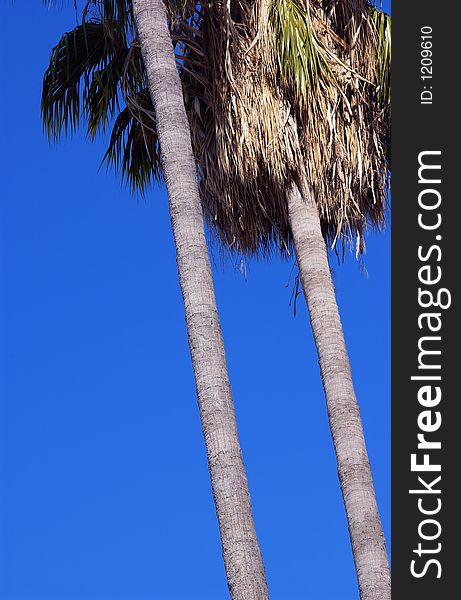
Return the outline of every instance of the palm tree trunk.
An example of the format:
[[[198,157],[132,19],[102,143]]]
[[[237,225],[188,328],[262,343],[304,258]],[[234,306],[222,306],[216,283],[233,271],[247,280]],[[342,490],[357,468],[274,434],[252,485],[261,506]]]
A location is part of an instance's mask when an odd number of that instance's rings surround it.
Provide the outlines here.
[[[268,593],[263,564],[253,520],[247,480],[238,437],[231,389],[228,377],[224,347],[216,303],[211,270],[205,235],[195,164],[191,146],[189,123],[186,114],[181,86],[168,27],[166,11],[162,0],[133,0],[133,12],[147,74],[149,89],[155,109],[168,195],[171,221],[175,240],[180,284],[183,296],[189,342],[196,382],[199,409],[206,446],[213,493],[221,535],[223,555],[231,598],[235,600],[268,600]]]
[[[353,386],[350,366],[328,261],[326,246],[321,231],[319,215],[314,199],[305,194],[304,199],[297,186],[293,185],[289,196],[288,209],[297,260],[318,354],[321,375],[326,398],[329,421],[336,454],[339,478],[346,511],[353,553],[358,579],[361,600],[390,600],[390,576],[384,536],[377,506],[373,482],[365,444],[360,414]]]

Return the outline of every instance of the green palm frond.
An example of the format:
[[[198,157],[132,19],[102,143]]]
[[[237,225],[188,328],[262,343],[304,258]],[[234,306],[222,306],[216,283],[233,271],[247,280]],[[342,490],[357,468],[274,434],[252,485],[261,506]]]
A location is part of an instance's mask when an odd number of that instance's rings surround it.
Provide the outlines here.
[[[376,76],[377,90],[377,100],[382,109],[389,111],[391,99],[391,80],[390,76],[391,70],[391,17],[374,6],[370,6],[371,22],[376,36],[377,70]]]
[[[103,133],[112,125],[112,130],[107,150],[102,162],[113,167],[130,186],[131,190],[144,192],[150,183],[161,178],[160,152],[156,130],[154,110],[146,89],[147,81],[139,45],[135,37],[130,0],[87,0],[82,9],[81,23],[72,31],[65,33],[52,51],[48,68],[44,75],[41,106],[43,125],[50,139],[57,141],[61,135],[74,132],[81,123],[85,124],[88,137],[92,140],[99,133]],[[188,43],[188,22],[197,18],[197,11],[194,3],[189,0],[168,3],[185,17],[172,23],[176,44],[183,46]],[[184,66],[183,61],[178,64],[181,70]]]
[[[115,120],[108,148],[103,159],[106,164],[111,165],[122,174],[123,179],[129,184],[132,191],[144,192],[153,180],[162,180],[162,174],[160,149],[153,110],[148,90],[141,90],[135,98],[131,98],[130,106],[125,107]],[[139,107],[134,115],[134,106]]]
[[[92,78],[85,93],[85,97],[84,101],[87,123],[88,135],[92,140],[100,130],[104,131],[109,123],[116,113],[120,111],[119,87],[123,65],[124,55],[116,57],[102,69],[94,71]]]
[[[91,0],[83,7],[82,22],[73,31],[65,33],[52,51],[48,68],[44,76],[42,94],[42,118],[45,130],[50,138],[56,140],[62,135],[74,131],[81,123],[85,123],[88,137],[93,140],[98,132],[104,132],[112,123],[112,131],[108,148],[102,162],[114,167],[129,184],[132,190],[138,189],[142,192],[152,180],[160,177],[160,155],[153,111],[149,96],[145,90],[146,78],[139,46],[130,28],[131,3],[124,0]]]
[[[298,99],[304,99],[308,90],[318,90],[320,81],[331,74],[323,51],[318,42],[310,17],[306,9],[306,3],[295,0],[271,0],[270,17],[275,36],[280,72],[285,85],[293,89]]]
[[[109,115],[105,116],[102,112],[103,106],[111,113],[115,110],[117,103],[117,88],[120,77],[120,71],[117,67],[121,60],[120,53],[126,52],[126,47],[121,39],[116,40],[115,32],[108,34],[111,30],[109,22],[88,22],[78,26],[72,31],[64,34],[52,51],[49,66],[44,75],[41,106],[44,128],[50,138],[58,139],[62,133],[67,133],[76,129],[84,115],[91,111],[91,132],[97,123],[105,123]],[[103,91],[102,85],[107,86]]]

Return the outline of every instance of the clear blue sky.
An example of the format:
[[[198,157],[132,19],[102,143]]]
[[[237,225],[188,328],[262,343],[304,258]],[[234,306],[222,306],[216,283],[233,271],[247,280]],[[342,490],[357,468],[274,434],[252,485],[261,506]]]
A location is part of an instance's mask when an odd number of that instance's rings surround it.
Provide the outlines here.
[[[164,189],[153,189],[145,201],[132,198],[112,172],[97,171],[105,141],[90,144],[80,135],[51,148],[42,133],[39,111],[41,78],[53,43],[76,22],[72,8],[48,11],[40,1],[0,0],[2,81],[1,107],[0,314],[0,597],[4,600],[228,600],[227,590],[201,432]],[[302,297],[294,319],[287,285],[293,261],[249,262],[246,281],[230,260],[223,263],[214,250],[216,293],[220,310],[243,450],[272,600],[358,600],[358,592],[315,350]],[[343,265],[334,264],[334,277],[383,521],[388,541],[390,513],[390,322],[389,233],[369,236],[365,278],[352,254]]]

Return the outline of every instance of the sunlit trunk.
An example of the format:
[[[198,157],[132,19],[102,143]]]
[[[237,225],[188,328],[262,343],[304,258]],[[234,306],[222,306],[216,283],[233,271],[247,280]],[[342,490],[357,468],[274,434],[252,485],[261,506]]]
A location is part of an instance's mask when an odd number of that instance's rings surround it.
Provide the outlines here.
[[[297,186],[293,184],[288,203],[289,216],[302,285],[308,308],[319,361],[321,375],[326,398],[329,421],[336,454],[339,478],[346,511],[353,553],[358,579],[361,600],[390,600],[390,576],[384,536],[376,501],[372,476],[365,444],[360,414],[352,381],[351,371],[327,256],[327,249],[322,235],[317,207],[311,196],[304,192],[304,199]]]
[[[148,79],[149,89],[155,110],[169,200],[170,216],[175,240],[180,284],[184,301],[189,342],[196,382],[199,409],[207,451],[212,486],[221,536],[223,554],[230,594],[233,600],[268,600],[268,593],[263,564],[253,520],[247,481],[238,438],[231,389],[228,377],[224,347],[215,298],[211,269],[206,241],[194,159],[191,146],[190,131],[183,100],[183,95],[168,27],[165,6],[161,0],[133,0],[133,11]],[[203,572],[203,582],[206,587],[207,574]]]

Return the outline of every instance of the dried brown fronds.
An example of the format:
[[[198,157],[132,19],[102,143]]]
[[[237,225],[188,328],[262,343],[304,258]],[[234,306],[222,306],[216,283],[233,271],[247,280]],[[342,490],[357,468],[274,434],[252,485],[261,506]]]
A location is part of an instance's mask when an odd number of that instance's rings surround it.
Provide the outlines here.
[[[363,249],[363,232],[369,224],[380,227],[384,224],[389,173],[390,93],[390,18],[363,0],[220,0],[200,4],[187,0],[168,0],[171,32],[184,89],[199,177],[204,214],[225,248],[245,254],[289,252],[292,243],[287,214],[287,192],[293,179],[305,180],[314,193],[320,212],[324,235],[330,244],[356,242],[357,253]],[[90,137],[114,123],[106,159],[121,171],[134,189],[144,190],[152,179],[160,177],[162,169],[153,107],[146,89],[146,77],[133,26],[130,0],[87,0],[79,27],[64,35],[53,51],[44,80],[42,108],[44,125],[52,138],[74,128],[85,118]]]
[[[332,243],[356,240],[358,253],[363,249],[363,232],[369,223],[379,227],[384,224],[388,179],[389,112],[382,101],[382,42],[371,7],[364,1],[299,2],[295,0],[216,2],[204,8],[201,26],[202,57],[196,57],[195,75],[199,64],[200,83],[194,82],[194,75],[184,75],[195,150],[201,174],[201,184],[205,213],[226,245],[244,253],[267,251],[275,246],[285,252],[292,244],[287,218],[286,195],[292,177],[306,178],[319,206],[325,237]]]

